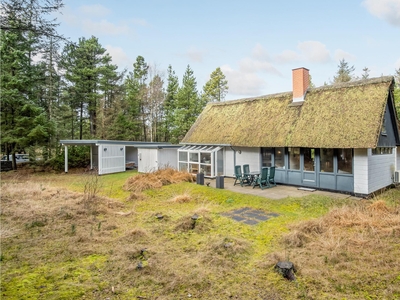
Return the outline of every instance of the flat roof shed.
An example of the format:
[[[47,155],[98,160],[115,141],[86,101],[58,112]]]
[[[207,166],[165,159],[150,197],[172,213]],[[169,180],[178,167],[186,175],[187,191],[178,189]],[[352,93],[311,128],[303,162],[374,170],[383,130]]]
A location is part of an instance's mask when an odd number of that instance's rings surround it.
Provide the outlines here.
[[[126,171],[127,165],[137,167],[140,163],[138,157],[138,149],[142,147],[167,147],[172,145],[169,143],[148,142],[132,141],[103,140],[60,140],[60,142],[65,148],[65,172],[68,173],[68,146],[90,146],[90,169],[96,168],[99,175]]]

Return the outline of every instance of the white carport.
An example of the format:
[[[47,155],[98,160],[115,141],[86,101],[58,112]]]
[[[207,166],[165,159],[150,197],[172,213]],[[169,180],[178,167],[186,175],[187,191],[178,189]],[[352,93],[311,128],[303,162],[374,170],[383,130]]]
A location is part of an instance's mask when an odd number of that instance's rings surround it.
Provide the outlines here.
[[[138,147],[162,147],[171,146],[171,143],[155,143],[147,142],[125,141],[101,140],[60,140],[60,142],[65,148],[65,172],[68,173],[68,146],[90,146],[90,169],[96,168],[99,175],[120,172],[124,172],[128,166],[133,166],[140,168],[141,163],[148,164],[143,159],[139,161],[138,152]]]

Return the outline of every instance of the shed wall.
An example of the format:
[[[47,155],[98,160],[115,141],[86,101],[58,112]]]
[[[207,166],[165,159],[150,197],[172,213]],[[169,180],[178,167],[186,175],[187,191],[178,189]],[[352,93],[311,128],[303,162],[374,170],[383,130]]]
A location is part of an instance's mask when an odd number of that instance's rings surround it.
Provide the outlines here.
[[[125,171],[125,146],[117,145],[111,145],[103,144],[99,146],[99,175],[112,173],[121,172]]]
[[[159,153],[158,159],[159,159],[158,163],[158,167],[160,168],[167,167],[171,167],[177,170],[178,166],[177,162],[178,160],[178,150],[173,148],[164,148],[162,149],[158,149]]]
[[[138,151],[138,172],[146,173],[154,171],[158,169],[158,149],[149,149],[139,148]]]

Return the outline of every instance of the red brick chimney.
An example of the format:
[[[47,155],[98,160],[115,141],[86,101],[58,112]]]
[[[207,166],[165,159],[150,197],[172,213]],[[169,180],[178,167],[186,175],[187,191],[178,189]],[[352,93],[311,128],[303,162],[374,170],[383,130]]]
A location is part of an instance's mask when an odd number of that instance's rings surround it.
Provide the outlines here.
[[[295,102],[304,101],[306,92],[309,86],[309,70],[303,67],[301,68],[297,68],[292,70],[293,84],[293,102]]]

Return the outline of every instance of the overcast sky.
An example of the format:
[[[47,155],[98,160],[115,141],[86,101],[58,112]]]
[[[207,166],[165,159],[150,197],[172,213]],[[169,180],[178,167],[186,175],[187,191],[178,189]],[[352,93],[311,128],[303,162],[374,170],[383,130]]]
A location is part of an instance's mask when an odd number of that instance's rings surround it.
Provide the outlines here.
[[[316,87],[330,82],[335,74],[340,59],[344,59],[356,68],[354,75],[361,76],[363,67],[370,68],[370,77],[394,74],[396,68],[400,68],[400,0],[338,0],[334,1],[302,0],[273,1],[269,0],[139,0],[65,0],[65,6],[58,18],[61,23],[58,31],[76,43],[80,37],[89,38],[95,36],[120,68],[134,69],[132,65],[138,55],[143,56],[147,63],[154,66],[165,75],[168,64],[172,66],[181,81],[187,65],[192,68],[200,91],[212,72],[219,66],[228,79],[229,91],[227,100],[290,91],[292,87],[291,69],[301,67],[308,68]]]

